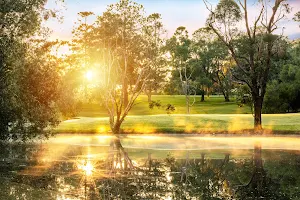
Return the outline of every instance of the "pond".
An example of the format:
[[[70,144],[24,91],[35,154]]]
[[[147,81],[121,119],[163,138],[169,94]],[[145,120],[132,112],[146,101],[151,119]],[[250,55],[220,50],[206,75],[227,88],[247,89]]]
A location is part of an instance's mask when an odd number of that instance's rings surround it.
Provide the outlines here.
[[[300,199],[300,137],[294,136],[270,136],[266,137],[226,136],[167,135],[123,135],[118,138],[111,136],[83,135],[60,135],[43,142],[32,142],[31,144],[1,143],[0,168],[0,199],[27,199],[31,200],[40,199],[68,200],[89,199],[198,199]]]

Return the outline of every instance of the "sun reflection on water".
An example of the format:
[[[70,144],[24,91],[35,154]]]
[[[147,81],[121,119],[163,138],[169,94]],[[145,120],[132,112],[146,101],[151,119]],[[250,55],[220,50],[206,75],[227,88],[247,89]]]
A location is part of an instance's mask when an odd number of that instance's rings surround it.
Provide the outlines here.
[[[94,168],[93,164],[89,160],[87,161],[82,160],[81,163],[80,162],[77,166],[79,170],[83,170],[81,171],[85,174],[83,175],[90,176],[93,174],[93,173],[95,169]]]

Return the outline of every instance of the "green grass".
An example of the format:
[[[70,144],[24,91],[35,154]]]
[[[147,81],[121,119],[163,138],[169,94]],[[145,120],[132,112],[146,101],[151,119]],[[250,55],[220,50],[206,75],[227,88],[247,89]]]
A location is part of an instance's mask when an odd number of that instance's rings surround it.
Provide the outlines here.
[[[205,96],[205,101],[200,103],[200,96],[196,96],[195,100],[195,104],[191,108],[191,114],[250,114],[251,112],[249,106],[239,107],[233,98],[231,102],[224,102],[223,96],[211,96],[209,97]],[[153,95],[152,100],[156,101],[160,101],[163,107],[159,109],[158,108],[150,109],[149,108],[147,100],[147,96],[141,94],[136,101],[134,106],[128,115],[147,115],[166,114],[165,110],[164,105],[171,104],[175,106],[175,112],[172,114],[186,114],[185,96],[181,95]],[[96,104],[84,104],[77,116],[84,117],[103,117],[107,116],[106,110],[102,107]]]
[[[142,115],[128,116],[122,126],[124,132],[129,133],[200,133],[237,132],[239,131],[253,128],[253,118],[251,114],[198,114],[188,115],[182,114],[170,115],[165,114],[161,115]],[[89,116],[76,119],[68,120],[61,123],[57,130],[58,132],[65,133],[107,133],[109,130],[108,121],[107,117],[90,118]],[[270,115],[263,115],[263,120],[264,128],[276,131],[289,131],[300,132],[300,114],[274,114]]]
[[[205,102],[200,102],[200,97],[196,96],[196,102],[191,109],[191,115],[186,114],[185,100],[184,96],[154,95],[153,100],[160,100],[163,106],[169,103],[174,105],[176,109],[174,113],[168,115],[164,108],[159,108],[149,109],[146,96],[142,94],[137,100],[135,105],[123,123],[122,128],[125,133],[215,133],[234,132],[238,133],[242,131],[246,131],[253,128],[253,117],[250,108],[246,106],[242,107],[238,106],[235,101],[225,102],[222,96],[214,96],[206,97]],[[108,123],[108,118],[104,108],[95,104],[82,105],[83,106],[77,118],[69,120],[63,122],[57,127],[56,131],[60,133],[108,133],[110,130]],[[296,133],[300,132],[300,113],[298,114],[269,114],[263,115],[263,127],[269,130],[281,132]]]

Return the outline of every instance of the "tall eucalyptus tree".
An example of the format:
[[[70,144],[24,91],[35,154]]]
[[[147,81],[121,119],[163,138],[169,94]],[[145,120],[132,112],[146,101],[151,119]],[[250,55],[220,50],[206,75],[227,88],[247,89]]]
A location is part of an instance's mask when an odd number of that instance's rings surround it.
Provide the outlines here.
[[[178,77],[181,85],[182,92],[185,96],[186,104],[186,108],[187,114],[190,114],[190,110],[191,106],[195,103],[195,97],[191,102],[191,95],[195,95],[196,93],[193,80],[193,75],[195,72],[194,64],[193,66],[190,62],[191,60],[191,53],[192,49],[191,46],[192,42],[188,35],[188,32],[185,27],[179,26],[171,38],[167,40],[165,48],[170,55],[170,65],[174,68],[173,75],[174,77]]]
[[[281,37],[274,33],[278,28],[278,23],[285,17],[285,13],[289,12],[290,10],[286,0],[278,0],[272,1],[262,0],[258,1],[259,12],[251,26],[250,24],[248,2],[247,0],[221,0],[214,10],[207,0],[204,1],[210,13],[209,17],[207,20],[207,26],[211,28],[218,37],[227,47],[237,67],[236,73],[232,74],[236,79],[247,84],[251,92],[254,108],[254,127],[257,131],[262,129],[262,120],[261,116],[264,97],[270,69],[272,66],[272,57],[277,53],[277,49],[274,47]],[[239,21],[245,25],[243,29],[238,26]]]
[[[82,30],[78,30],[80,49],[86,48],[87,57],[89,65],[95,65],[96,70],[98,70],[97,84],[98,90],[102,103],[108,112],[110,128],[115,135],[121,133],[121,126],[126,117],[133,106],[136,98],[145,90],[147,83],[149,87],[160,74],[156,70],[160,68],[161,57],[160,48],[162,41],[159,36],[163,31],[162,25],[159,14],[153,14],[146,17],[143,6],[133,1],[127,0],[121,0],[118,2],[108,6],[106,11],[100,16],[98,16],[95,22],[89,26],[88,31]]]

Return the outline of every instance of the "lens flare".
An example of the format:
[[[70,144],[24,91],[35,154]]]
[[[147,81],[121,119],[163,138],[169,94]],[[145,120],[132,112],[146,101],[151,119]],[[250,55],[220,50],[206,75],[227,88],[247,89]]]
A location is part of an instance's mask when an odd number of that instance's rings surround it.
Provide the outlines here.
[[[91,176],[93,174],[94,168],[93,164],[89,161],[82,161],[82,162],[78,164],[78,169],[82,170],[83,173],[87,176]]]
[[[85,74],[86,79],[89,81],[91,81],[93,78],[93,72],[90,70],[88,70]]]

